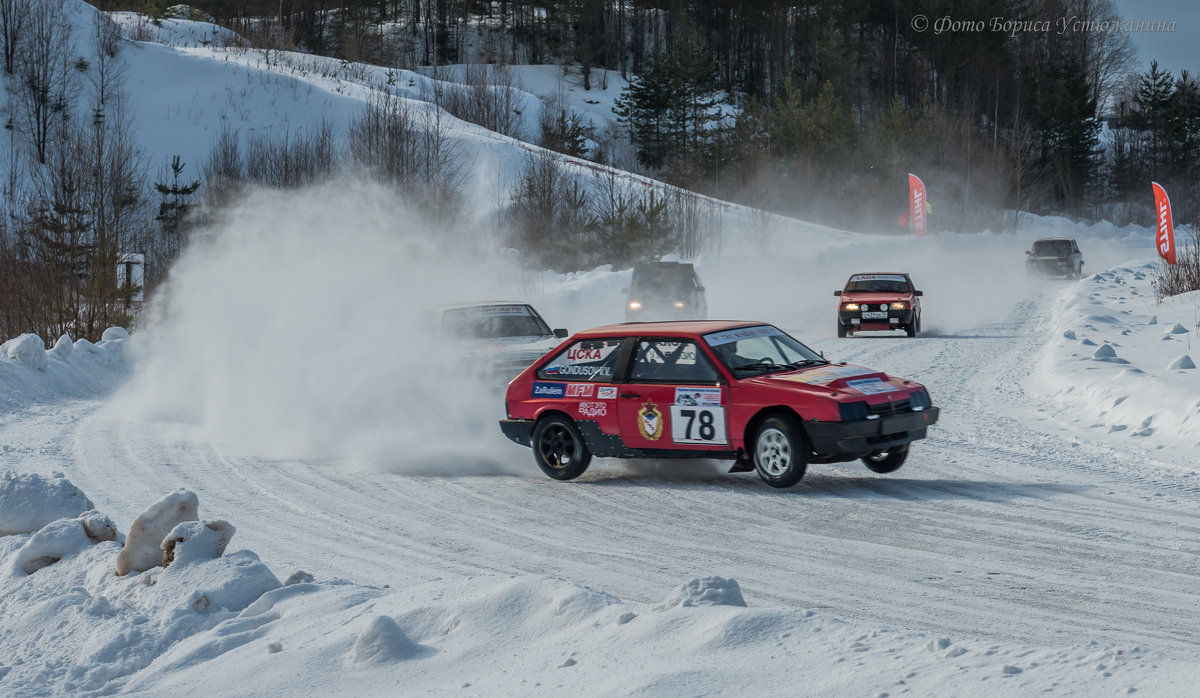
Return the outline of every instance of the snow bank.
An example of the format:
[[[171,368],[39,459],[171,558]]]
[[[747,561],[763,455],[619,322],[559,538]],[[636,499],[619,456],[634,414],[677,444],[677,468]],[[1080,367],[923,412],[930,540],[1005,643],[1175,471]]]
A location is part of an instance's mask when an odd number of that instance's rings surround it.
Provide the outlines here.
[[[1061,407],[1063,419],[1071,419],[1096,439],[1136,440],[1150,447],[1191,449],[1200,444],[1200,378],[1188,353],[1200,339],[1195,319],[1200,311],[1200,291],[1155,301],[1151,280],[1155,262],[1133,262],[1098,272],[1064,288],[1055,303],[1057,310],[1051,319],[1050,339],[1045,345],[1026,387],[1044,393]],[[1193,458],[1175,459],[1200,471]]]
[[[100,343],[94,344],[82,338],[73,343],[67,334],[59,338],[52,349],[47,351],[41,338],[36,335],[25,334],[0,344],[0,414],[41,402],[55,402],[64,398],[84,398],[102,396],[124,379],[127,373],[129,349],[134,341],[123,328],[107,328]]]
[[[111,520],[99,512],[89,511],[73,519],[61,519],[48,524],[33,534],[17,552],[14,567],[26,574],[31,574],[80,552],[97,543],[116,540],[116,530]]]
[[[746,603],[742,596],[740,588],[736,580],[723,578],[714,576],[694,579],[678,587],[659,605],[659,609],[665,609],[706,605],[720,605],[745,607]]]
[[[36,474],[21,474],[7,470],[0,474],[0,536],[31,533],[56,520],[74,517],[93,508],[93,503],[60,472],[47,477]]]

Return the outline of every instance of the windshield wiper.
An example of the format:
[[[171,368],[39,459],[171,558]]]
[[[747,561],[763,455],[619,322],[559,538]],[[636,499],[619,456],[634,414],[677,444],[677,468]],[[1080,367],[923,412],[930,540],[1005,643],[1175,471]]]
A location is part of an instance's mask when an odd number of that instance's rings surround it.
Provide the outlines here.
[[[792,368],[800,368],[811,365],[818,364],[825,364],[830,363],[826,360],[820,359],[803,359],[786,364]]]
[[[785,370],[790,366],[778,364],[773,361],[758,361],[752,363],[735,366],[733,370],[765,370],[769,369],[780,370]]]

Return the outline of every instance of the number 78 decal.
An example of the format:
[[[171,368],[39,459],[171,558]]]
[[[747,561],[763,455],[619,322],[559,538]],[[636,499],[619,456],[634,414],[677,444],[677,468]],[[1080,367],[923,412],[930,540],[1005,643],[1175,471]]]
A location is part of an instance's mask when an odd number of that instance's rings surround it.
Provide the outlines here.
[[[705,444],[727,444],[724,407],[710,406],[694,406],[672,405],[670,409],[671,417],[671,433],[672,441],[678,443]]]

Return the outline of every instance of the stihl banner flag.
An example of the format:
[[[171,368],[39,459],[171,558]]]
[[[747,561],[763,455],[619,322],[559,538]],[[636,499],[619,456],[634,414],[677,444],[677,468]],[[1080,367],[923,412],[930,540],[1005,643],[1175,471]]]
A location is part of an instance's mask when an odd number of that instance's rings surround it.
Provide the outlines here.
[[[1176,264],[1176,258],[1172,216],[1169,198],[1162,186],[1152,181],[1152,187],[1154,192],[1157,228],[1156,243],[1159,254],[1171,265]]]
[[[908,173],[909,187],[909,220],[914,234],[924,236],[927,232],[927,219],[926,214],[927,206],[925,186],[920,178],[914,174]]]

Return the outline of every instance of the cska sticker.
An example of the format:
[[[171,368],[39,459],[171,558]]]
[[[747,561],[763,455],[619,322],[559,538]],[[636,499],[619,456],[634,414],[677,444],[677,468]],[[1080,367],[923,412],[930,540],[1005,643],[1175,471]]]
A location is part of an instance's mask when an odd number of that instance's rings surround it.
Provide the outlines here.
[[[653,402],[648,400],[638,412],[638,428],[642,436],[648,440],[655,441],[661,437],[663,430],[663,418],[661,413]]]

